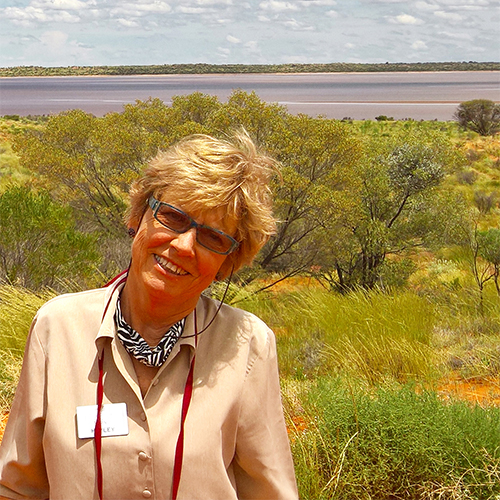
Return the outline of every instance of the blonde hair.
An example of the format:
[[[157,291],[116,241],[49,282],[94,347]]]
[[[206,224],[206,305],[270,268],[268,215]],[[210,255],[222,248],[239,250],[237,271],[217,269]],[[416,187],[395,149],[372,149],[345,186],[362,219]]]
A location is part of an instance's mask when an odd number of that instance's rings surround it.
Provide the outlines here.
[[[166,190],[175,193],[175,200],[190,210],[201,212],[224,208],[226,218],[236,222],[237,231],[234,237],[240,244],[238,248],[228,256],[221,272],[226,277],[233,267],[234,272],[244,265],[251,263],[257,253],[275,231],[275,220],[272,213],[272,200],[270,183],[276,168],[276,162],[269,157],[260,153],[246,132],[242,131],[235,134],[231,141],[217,139],[207,135],[194,135],[186,137],[165,151],[160,152],[149,163],[142,176],[132,184],[130,191],[130,206],[126,216],[127,223],[138,222],[146,210],[148,198],[152,195],[158,198]]]

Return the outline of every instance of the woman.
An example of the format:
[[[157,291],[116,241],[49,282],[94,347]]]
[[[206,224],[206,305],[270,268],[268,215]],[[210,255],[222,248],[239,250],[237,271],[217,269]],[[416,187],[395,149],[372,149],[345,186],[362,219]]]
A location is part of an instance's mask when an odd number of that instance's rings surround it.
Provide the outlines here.
[[[4,498],[103,499],[296,499],[297,493],[281,403],[273,333],[256,317],[200,295],[214,281],[227,277],[252,260],[274,230],[269,187],[273,161],[259,154],[246,134],[238,134],[234,144],[205,136],[191,136],[152,160],[141,179],[132,184],[130,209],[126,220],[133,240],[130,269],[106,288],[57,297],[42,307],[34,320],[29,337],[20,380],[0,452],[0,493]]]

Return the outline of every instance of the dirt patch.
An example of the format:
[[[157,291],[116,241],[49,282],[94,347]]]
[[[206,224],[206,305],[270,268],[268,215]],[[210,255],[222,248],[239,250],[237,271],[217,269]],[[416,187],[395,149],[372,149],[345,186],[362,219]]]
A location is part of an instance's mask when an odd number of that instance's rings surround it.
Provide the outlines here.
[[[470,379],[464,379],[454,376],[449,379],[440,383],[436,390],[439,396],[445,401],[453,399],[457,399],[467,401],[485,407],[500,407],[500,378]]]

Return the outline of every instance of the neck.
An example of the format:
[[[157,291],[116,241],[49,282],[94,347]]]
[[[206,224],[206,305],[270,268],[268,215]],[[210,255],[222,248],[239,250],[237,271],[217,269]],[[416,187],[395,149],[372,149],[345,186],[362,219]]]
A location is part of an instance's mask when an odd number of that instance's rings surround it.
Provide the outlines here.
[[[170,327],[191,313],[197,303],[191,304],[174,302],[164,297],[156,297],[142,292],[133,286],[133,282],[127,281],[121,293],[120,303],[123,316],[126,322],[143,337],[146,342],[152,347],[156,346]]]

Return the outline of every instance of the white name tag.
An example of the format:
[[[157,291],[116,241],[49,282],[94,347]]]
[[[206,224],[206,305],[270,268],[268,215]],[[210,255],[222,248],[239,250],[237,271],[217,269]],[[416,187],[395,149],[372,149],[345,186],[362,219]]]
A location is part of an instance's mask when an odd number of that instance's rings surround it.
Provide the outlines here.
[[[128,427],[127,410],[126,403],[119,403],[115,404],[104,404],[101,413],[101,421],[102,437],[128,435],[129,431]],[[77,422],[78,438],[83,439],[94,438],[94,432],[97,419],[97,405],[91,405],[89,406],[81,406],[76,408],[77,416]]]

